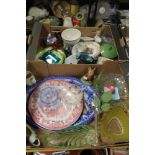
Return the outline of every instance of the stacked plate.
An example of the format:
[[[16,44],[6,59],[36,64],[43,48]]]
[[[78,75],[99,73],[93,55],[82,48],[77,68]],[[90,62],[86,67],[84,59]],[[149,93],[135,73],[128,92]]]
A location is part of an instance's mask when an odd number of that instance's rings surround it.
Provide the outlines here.
[[[30,87],[27,87],[27,120],[32,124],[40,128],[41,128],[49,130],[60,130],[68,127],[72,125],[80,125],[89,123],[94,118],[94,114],[93,101],[96,94],[94,90],[91,87],[84,84],[79,80],[75,78],[71,77],[65,77],[51,76],[53,77],[48,77],[43,79],[39,81],[34,85]]]

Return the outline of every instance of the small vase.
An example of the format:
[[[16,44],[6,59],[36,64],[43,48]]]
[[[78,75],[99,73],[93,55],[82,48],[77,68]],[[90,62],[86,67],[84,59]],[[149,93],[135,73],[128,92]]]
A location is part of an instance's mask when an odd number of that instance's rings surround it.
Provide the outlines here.
[[[63,22],[63,26],[66,27],[73,27],[73,25],[71,17],[65,17]]]

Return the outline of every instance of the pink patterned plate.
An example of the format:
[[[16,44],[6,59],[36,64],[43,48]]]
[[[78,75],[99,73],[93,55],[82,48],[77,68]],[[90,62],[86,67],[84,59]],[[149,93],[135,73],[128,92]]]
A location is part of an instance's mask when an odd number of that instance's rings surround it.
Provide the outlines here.
[[[43,128],[50,130],[59,130],[68,127],[77,121],[81,114],[83,109],[83,93],[80,88],[76,87],[75,85],[63,80],[47,80],[47,81],[41,84],[34,90],[30,96],[28,103],[28,107],[29,113],[35,123]]]

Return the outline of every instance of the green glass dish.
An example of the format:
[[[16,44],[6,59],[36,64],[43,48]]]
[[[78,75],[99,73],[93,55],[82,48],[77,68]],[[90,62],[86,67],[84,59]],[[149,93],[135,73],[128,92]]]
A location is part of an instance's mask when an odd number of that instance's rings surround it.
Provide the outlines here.
[[[112,109],[107,112],[106,113],[101,119],[100,122],[100,134],[102,142],[107,143],[112,143],[127,142],[129,139],[129,117],[127,113],[126,113],[122,107],[113,107]]]
[[[52,50],[52,48],[50,47],[48,48],[46,48],[37,53],[36,57],[34,58],[37,60],[42,60],[49,64],[62,64],[64,62],[65,58],[66,57],[64,52],[60,50],[55,51],[57,50]]]

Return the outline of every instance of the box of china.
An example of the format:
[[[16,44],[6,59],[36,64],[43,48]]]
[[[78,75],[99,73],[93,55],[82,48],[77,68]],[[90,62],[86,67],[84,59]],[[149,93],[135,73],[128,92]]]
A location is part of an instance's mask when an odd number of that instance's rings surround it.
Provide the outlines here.
[[[119,131],[122,126],[118,126],[115,122],[112,122],[113,125],[110,126],[111,130],[109,132],[110,134],[106,137],[105,135],[101,134],[100,133],[100,122],[103,120],[100,118],[103,113],[99,113],[95,111],[95,117],[89,124],[81,126],[77,126],[76,129],[71,129],[71,131],[72,132],[63,130],[61,133],[61,131],[55,132],[43,130],[40,128],[33,127],[33,124],[31,127],[31,123],[27,122],[37,135],[39,137],[41,144],[40,146],[35,148],[35,147],[27,145],[28,152],[36,150],[70,150],[79,149],[96,148],[100,148],[108,146],[110,147],[112,146],[124,144],[128,143],[128,135],[126,130],[128,130],[128,121],[126,121],[126,123],[123,119],[127,120],[126,118],[127,118],[125,114],[123,112],[123,116],[120,112],[120,117],[124,117],[122,120],[123,124],[125,122],[126,124],[127,125],[123,126],[126,135],[121,136],[123,135],[117,136],[119,135]],[[118,62],[106,61],[103,65],[91,64],[83,64],[73,65],[75,64],[69,65],[65,64],[53,65],[48,64],[41,61],[28,61],[27,67],[27,71],[30,71],[35,77],[37,81],[46,78],[50,76],[60,76],[80,78],[86,73],[87,73],[89,67],[91,67],[96,68],[95,73],[96,75],[103,71],[104,71],[104,74],[122,74],[120,67]],[[58,139],[58,145],[54,145],[49,143],[51,141],[50,136],[55,133],[54,137],[60,135],[60,142]],[[124,103],[128,108],[128,100],[127,98],[121,102],[117,102],[119,107],[121,103],[124,107]],[[112,130],[118,132],[114,139],[110,139],[112,134]],[[91,141],[92,139],[89,137],[89,131],[93,139],[92,144]],[[117,107],[117,104],[115,104],[114,109]],[[105,141],[102,141],[103,138],[100,136],[103,136]],[[65,136],[63,135],[72,135],[70,136]],[[85,137],[85,135],[88,135],[88,136]],[[94,133],[94,138],[93,136]]]

